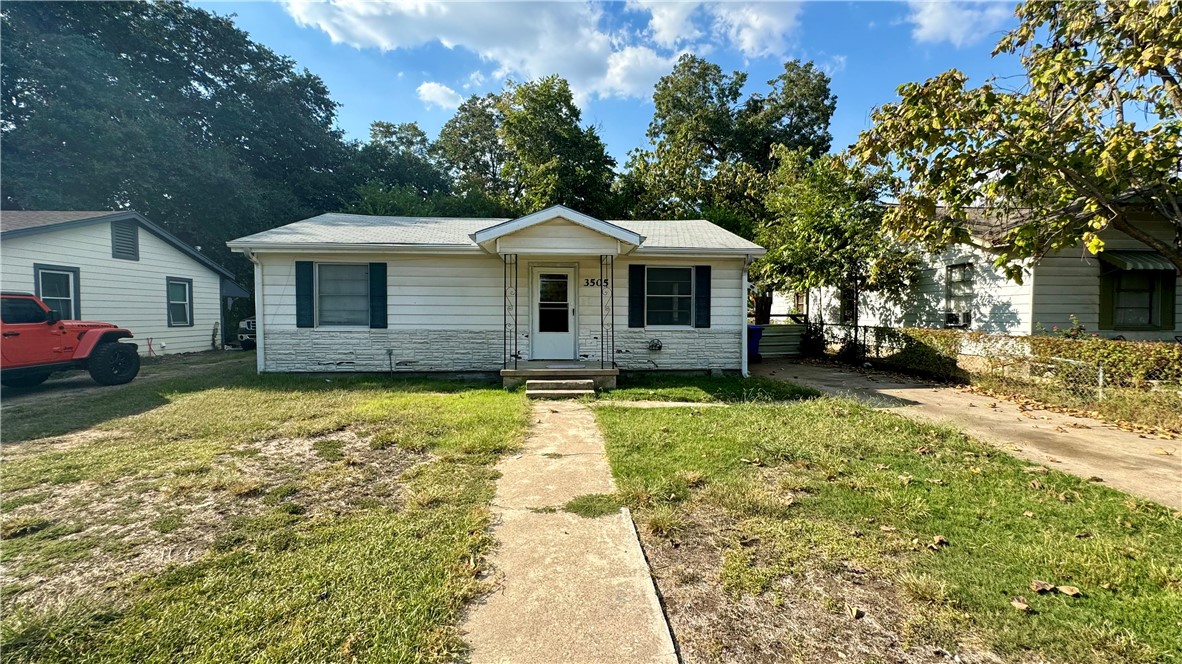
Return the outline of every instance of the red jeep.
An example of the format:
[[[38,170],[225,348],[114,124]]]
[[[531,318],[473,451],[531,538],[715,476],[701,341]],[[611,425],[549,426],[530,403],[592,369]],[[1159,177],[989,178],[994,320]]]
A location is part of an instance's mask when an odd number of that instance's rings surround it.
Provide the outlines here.
[[[31,387],[44,382],[51,373],[74,369],[86,369],[95,381],[103,385],[117,385],[129,382],[139,373],[140,361],[136,344],[119,342],[133,336],[129,331],[108,323],[84,321],[61,321],[58,313],[50,309],[37,297],[28,293],[2,292],[0,296],[0,384],[11,387]]]

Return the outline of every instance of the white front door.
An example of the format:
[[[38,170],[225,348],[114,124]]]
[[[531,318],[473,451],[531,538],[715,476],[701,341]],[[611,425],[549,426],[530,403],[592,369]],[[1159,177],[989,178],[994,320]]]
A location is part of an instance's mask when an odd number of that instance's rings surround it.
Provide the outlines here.
[[[577,319],[575,307],[577,288],[575,281],[575,269],[568,267],[535,267],[532,272],[533,288],[531,346],[531,359],[558,360],[569,360],[576,358]]]

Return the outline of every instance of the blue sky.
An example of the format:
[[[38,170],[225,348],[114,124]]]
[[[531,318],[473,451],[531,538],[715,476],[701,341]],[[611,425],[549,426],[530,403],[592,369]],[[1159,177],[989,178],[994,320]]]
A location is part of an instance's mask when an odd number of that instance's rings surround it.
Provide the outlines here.
[[[838,107],[831,126],[835,150],[846,147],[868,125],[871,108],[896,99],[896,88],[907,81],[921,81],[955,66],[976,81],[1020,71],[1014,58],[990,58],[991,47],[1013,22],[1012,4],[996,2],[657,2],[646,0],[619,2],[440,2],[429,0],[375,2],[336,0],[329,2],[196,2],[220,15],[234,14],[237,25],[257,40],[323,78],[340,107],[338,122],[351,138],[366,138],[371,121],[416,121],[433,137],[463,97],[501,89],[506,78],[521,81],[557,72],[572,82],[586,123],[597,125],[612,155],[623,165],[629,150],[646,144],[645,132],[652,115],[651,88],[682,52],[695,52],[728,70],[748,71],[748,90],[762,92],[788,59],[813,60],[830,73]]]

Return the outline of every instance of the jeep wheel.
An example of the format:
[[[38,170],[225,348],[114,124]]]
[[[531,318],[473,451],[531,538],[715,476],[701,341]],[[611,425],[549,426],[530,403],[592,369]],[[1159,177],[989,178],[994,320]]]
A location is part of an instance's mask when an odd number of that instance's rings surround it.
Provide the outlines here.
[[[92,352],[87,363],[87,369],[93,379],[101,385],[116,385],[128,383],[137,376],[140,366],[140,358],[135,345],[115,342],[100,343]]]
[[[46,381],[50,374],[48,373],[38,373],[34,374],[26,374],[2,378],[0,382],[3,386],[20,388],[36,386]]]
[[[240,343],[242,350],[247,351],[255,350],[257,346],[256,341],[252,340],[245,340]]]

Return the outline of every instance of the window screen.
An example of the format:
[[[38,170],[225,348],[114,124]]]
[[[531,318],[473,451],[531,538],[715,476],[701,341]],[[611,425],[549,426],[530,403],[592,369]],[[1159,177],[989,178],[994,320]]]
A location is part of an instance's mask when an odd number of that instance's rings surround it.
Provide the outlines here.
[[[1160,314],[1158,305],[1159,301],[1156,290],[1158,280],[1156,274],[1145,271],[1126,271],[1118,275],[1115,297],[1115,312],[1114,321],[1118,327],[1147,327],[1157,325]]]
[[[947,266],[946,292],[946,312],[967,312],[971,310],[974,291],[972,265],[966,263]]]
[[[316,267],[318,272],[317,295],[318,326],[369,326],[370,319],[369,298],[369,268],[367,264],[354,265],[336,264],[320,264]]]
[[[51,309],[57,312],[62,320],[76,320],[76,308],[74,300],[74,276],[72,272],[42,269],[38,270],[39,290],[42,301]]]
[[[170,278],[167,282],[168,316],[168,326],[189,326],[193,325],[192,312],[192,287],[190,281]]]
[[[693,299],[693,269],[689,267],[648,267],[646,273],[646,325],[691,325],[693,321],[692,313]]]

